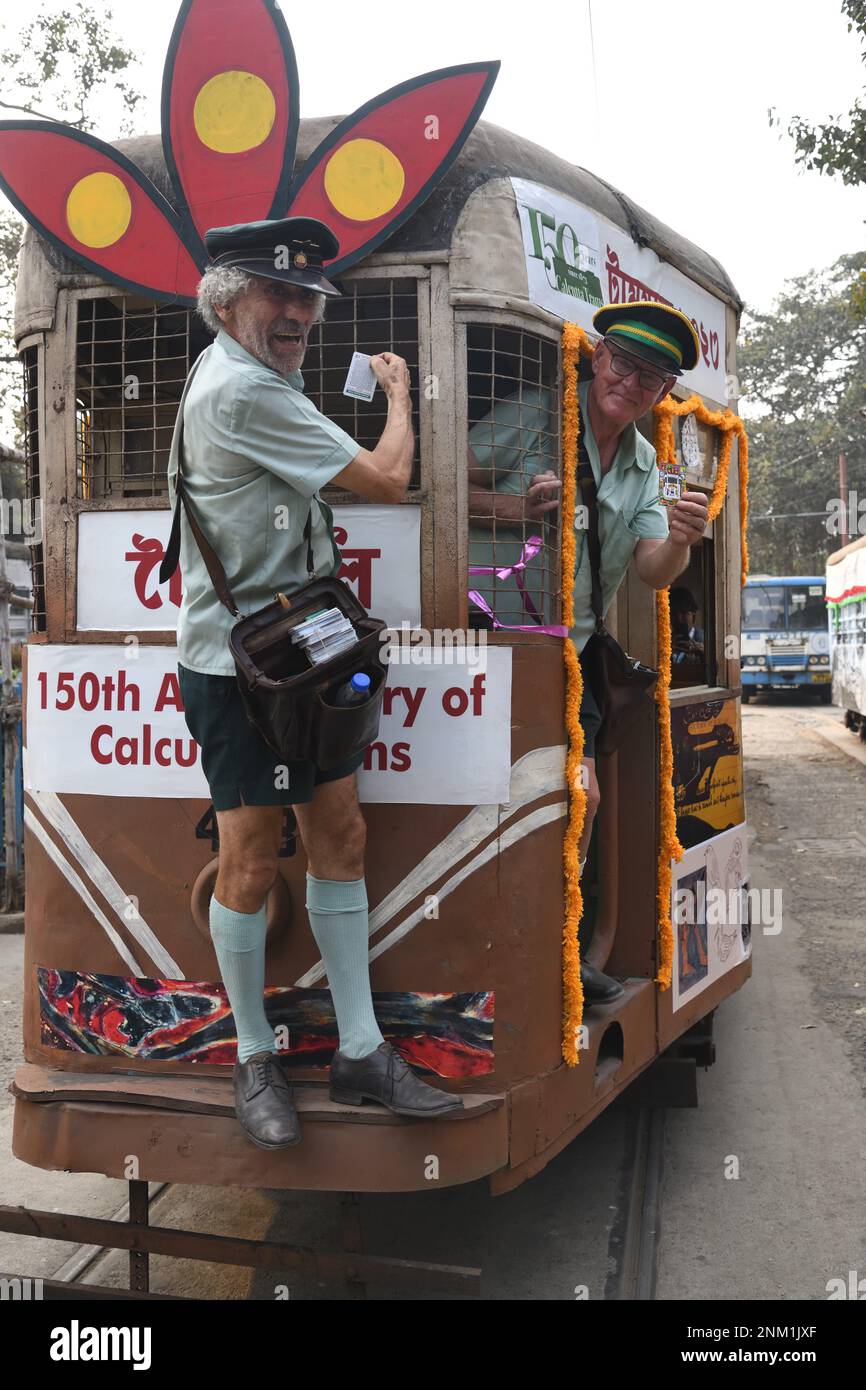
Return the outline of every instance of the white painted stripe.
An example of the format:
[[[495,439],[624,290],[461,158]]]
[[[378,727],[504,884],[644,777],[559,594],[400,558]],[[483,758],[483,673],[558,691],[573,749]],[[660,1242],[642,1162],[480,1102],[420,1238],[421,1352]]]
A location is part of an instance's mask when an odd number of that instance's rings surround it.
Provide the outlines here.
[[[370,914],[369,933],[371,937],[454,864],[468,854],[526,805],[542,796],[565,788],[566,745],[553,745],[532,749],[513,764],[510,783],[511,801],[477,806],[421,860]],[[295,983],[299,987],[311,987],[327,973],[320,959]]]
[[[131,901],[106,865],[86,839],[75,821],[56,793],[47,791],[35,791],[29,793],[47,822],[57,831],[67,848],[118,916],[124,927],[150,959],[161,977],[171,979],[183,979],[183,971],[136,909],[136,915],[130,919],[128,915]]]
[[[370,933],[371,937],[419,894],[457,862],[479,845],[481,841],[528,804],[542,796],[565,787],[565,745],[536,748],[516,761],[511,772],[511,799],[508,803],[477,806],[440,841],[378,905],[370,915]]]
[[[440,901],[491,859],[537,829],[567,815],[567,806],[565,802],[556,802],[540,808],[514,823],[466,864],[437,890],[437,897]],[[371,962],[412,931],[425,918],[423,904],[389,934],[374,946],[368,954]],[[321,960],[296,982],[297,987],[311,987],[325,976],[326,971]]]
[[[38,839],[49,856],[86,905],[134,976],[141,977],[146,973],[131,954],[123,941],[105,916],[76,871],[67,863],[60,850],[36,818],[29,806],[24,807],[24,823]]]
[[[558,802],[542,807],[512,825],[500,836],[496,838],[438,889],[436,898],[440,901],[491,859],[537,829],[567,815],[566,803]],[[375,945],[368,955],[371,962],[405,937],[423,920],[436,920],[425,918],[423,904],[384,938]]]

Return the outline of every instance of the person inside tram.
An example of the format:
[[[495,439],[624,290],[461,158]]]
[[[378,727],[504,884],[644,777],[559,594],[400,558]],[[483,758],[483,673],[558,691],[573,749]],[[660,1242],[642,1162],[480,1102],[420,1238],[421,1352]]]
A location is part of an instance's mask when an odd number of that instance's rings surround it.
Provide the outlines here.
[[[310,925],[327,974],[340,1041],[330,1068],[331,1100],[351,1105],[370,1097],[401,1115],[431,1118],[462,1108],[462,1100],[422,1081],[383,1037],[374,1014],[368,963],[369,924],[364,872],[365,823],[358,804],[356,772],[364,753],[326,773],[310,761],[284,765],[247,719],[227,642],[233,618],[219,599],[182,510],[181,559],[184,587],[178,625],[178,675],[187,726],[199,745],[219,829],[219,870],[210,907],[210,931],[234,1018],[237,1040],[234,1088],[236,1115],[247,1136],[261,1148],[285,1149],[301,1138],[292,1090],[278,1060],[275,1034],[264,1010],[266,901],[277,874],[285,805],[291,805],[307,857],[306,900]],[[323,263],[338,256],[338,241],[329,228],[315,219],[298,217],[212,229],[204,237],[211,261],[198,286],[198,309],[216,339],[202,354],[181,404],[169,462],[169,490],[175,505],[179,424],[184,424],[183,486],[197,521],[221,561],[237,604],[247,614],[268,604],[277,590],[290,593],[307,581],[304,529],[309,515],[316,573],[331,575],[336,553],[329,510],[311,504],[331,481],[371,501],[400,502],[409,483],[414,450],[409,373],[404,359],[387,352],[372,358],[372,369],[388,401],[387,423],[374,450],[363,449],[304,395],[300,371],[311,328],[323,317],[325,296],[340,293],[322,274]]]
[[[654,448],[636,428],[636,422],[666,396],[679,376],[697,366],[699,351],[698,337],[689,319],[677,309],[652,301],[605,305],[593,315],[593,325],[601,335],[591,359],[592,379],[578,384],[583,437],[596,484],[601,546],[602,607],[606,613],[634,556],[638,577],[652,589],[665,589],[688,568],[691,546],[699,542],[707,526],[707,497],[699,491],[685,491],[669,510],[659,499],[659,478]],[[601,797],[595,766],[595,740],[604,718],[602,693],[594,685],[587,647],[596,626],[591,603],[592,582],[585,526],[576,529],[574,588],[574,625],[569,634],[580,656],[584,687],[580,718],[584,736],[583,785],[586,790],[586,814],[579,846],[580,869],[582,874]],[[515,508],[532,505],[541,516],[559,506],[560,481],[537,455],[538,466],[520,503],[482,497],[483,490],[499,491],[498,479],[470,474],[470,493],[477,511],[491,512],[494,505]],[[582,941],[581,980],[588,1003],[609,1003],[623,995],[623,984],[589,964]],[[500,439],[506,448],[505,472],[509,472],[507,424],[500,432],[498,407],[489,424],[494,459]],[[470,470],[477,450],[470,432]]]
[[[513,567],[523,560],[525,543],[535,534],[543,541],[540,550],[525,559],[525,569],[509,575],[470,574],[470,589],[480,594],[489,609],[504,626],[550,622],[554,571],[551,561],[551,546],[556,544],[556,530],[546,523],[547,514],[557,510],[560,485],[556,472],[558,457],[555,397],[546,385],[516,381],[519,363],[506,355],[475,350],[469,356],[470,401],[491,402],[483,416],[471,425],[468,438],[469,566],[490,570]],[[491,616],[476,604],[470,611],[471,626],[492,628]]]
[[[696,626],[698,605],[690,589],[684,586],[671,587],[669,597],[672,637],[672,660],[677,664],[696,657],[704,658],[704,630]]]

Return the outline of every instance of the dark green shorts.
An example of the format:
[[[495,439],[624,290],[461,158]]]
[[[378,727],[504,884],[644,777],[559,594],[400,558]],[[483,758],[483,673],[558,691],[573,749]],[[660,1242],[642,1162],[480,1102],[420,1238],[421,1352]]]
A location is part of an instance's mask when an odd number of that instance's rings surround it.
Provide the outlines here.
[[[579,718],[584,734],[584,747],[583,756],[587,758],[595,758],[595,740],[603,720],[603,713],[589,680],[587,672],[587,666],[581,653],[580,659],[583,676],[583,692]]]
[[[312,761],[284,762],[265,742],[249,721],[235,677],[198,673],[178,664],[178,676],[187,727],[201,748],[203,769],[215,811],[228,810],[243,804],[255,806],[300,804],[312,801],[316,785],[345,778],[359,768],[365,759],[363,752],[325,773]]]

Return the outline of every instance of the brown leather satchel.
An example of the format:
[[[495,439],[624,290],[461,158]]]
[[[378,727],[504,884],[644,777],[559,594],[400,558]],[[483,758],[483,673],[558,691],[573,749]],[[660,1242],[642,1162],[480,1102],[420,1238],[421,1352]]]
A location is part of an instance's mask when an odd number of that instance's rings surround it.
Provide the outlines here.
[[[180,509],[183,504],[195,540],[220,600],[237,620],[229,635],[229,648],[235,664],[237,683],[249,720],[267,744],[286,761],[313,760],[321,770],[330,770],[361,752],[378,734],[388,664],[381,653],[386,622],[370,616],[346,583],[333,577],[316,578],[311,539],[311,509],[304,528],[308,581],[288,596],[275,594],[275,601],[247,616],[240,615],[221,563],[195,517],[183,481],[183,418],[180,414],[176,500],[171,533],[159,574],[160,582],[166,582],[178,567],[180,548]],[[290,638],[290,629],[318,611],[336,607],[352,622],[358,642],[331,658],[314,666]],[[363,703],[342,707],[332,703],[337,691],[360,671],[370,676],[370,695]]]
[[[595,630],[582,651],[581,660],[602,712],[603,720],[595,742],[596,752],[606,755],[616,751],[624,735],[642,711],[653,707],[652,689],[660,673],[627,654],[605,626],[602,613],[601,560],[596,483],[581,431],[578,452],[578,481],[589,521],[587,535],[592,581],[592,607],[596,621]]]

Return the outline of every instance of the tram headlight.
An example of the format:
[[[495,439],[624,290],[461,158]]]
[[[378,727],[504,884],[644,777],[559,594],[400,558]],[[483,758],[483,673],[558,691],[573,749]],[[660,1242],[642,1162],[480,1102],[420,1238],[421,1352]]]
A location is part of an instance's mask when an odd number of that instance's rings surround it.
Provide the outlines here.
[[[821,665],[825,666],[830,664],[830,660],[829,655],[809,655],[808,662],[810,666],[816,666]]]

